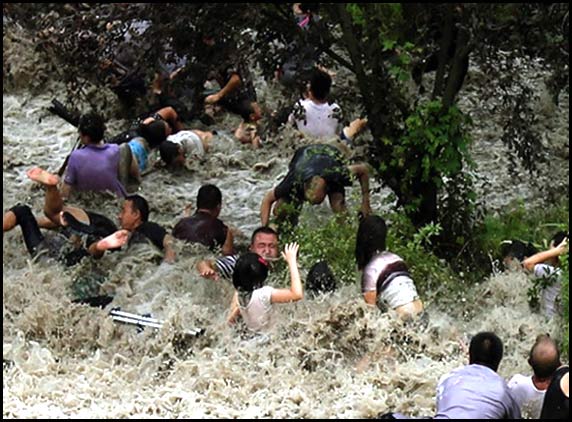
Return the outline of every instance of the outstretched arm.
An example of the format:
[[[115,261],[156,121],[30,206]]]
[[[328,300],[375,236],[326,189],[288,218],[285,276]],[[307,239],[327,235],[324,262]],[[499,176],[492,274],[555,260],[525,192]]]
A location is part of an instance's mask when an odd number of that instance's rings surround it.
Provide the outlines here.
[[[234,73],[229,80],[225,86],[218,92],[214,94],[208,96],[204,99],[205,104],[213,104],[217,103],[240,87],[242,83],[240,76],[236,73]]]
[[[272,206],[277,200],[273,189],[268,191],[264,198],[262,202],[260,211],[261,223],[262,226],[267,226],[269,222]]]
[[[240,315],[240,312],[238,300],[238,294],[239,293],[235,292],[232,300],[231,305],[230,313],[226,321],[230,324],[234,324]]]
[[[173,247],[173,240],[172,236],[166,234],[163,240],[164,254],[164,262],[169,263],[171,264],[175,262],[176,255],[174,250]]]
[[[369,189],[369,166],[362,163],[349,166],[350,172],[358,178],[361,188],[362,197],[362,201],[361,212],[366,216],[370,215],[372,211],[371,212]]]
[[[296,243],[292,243],[287,245],[286,245],[282,255],[288,264],[290,272],[291,284],[290,289],[274,289],[272,292],[271,303],[281,303],[297,301],[301,300],[303,297],[303,289],[297,262],[297,254],[300,246]]]
[[[540,252],[529,257],[524,260],[523,263],[524,268],[529,271],[533,271],[535,266],[536,265],[547,261],[553,258],[556,258],[565,253],[568,249],[568,238],[565,238],[560,244],[546,251]]]

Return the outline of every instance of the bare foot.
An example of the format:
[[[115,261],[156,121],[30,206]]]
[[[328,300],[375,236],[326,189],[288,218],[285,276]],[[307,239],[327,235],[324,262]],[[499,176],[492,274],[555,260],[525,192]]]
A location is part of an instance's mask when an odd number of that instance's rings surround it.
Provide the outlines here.
[[[56,186],[59,181],[59,177],[48,172],[38,167],[35,167],[27,171],[27,176],[32,180],[44,185],[49,186]]]
[[[111,235],[99,241],[97,245],[98,249],[103,250],[113,249],[121,247],[125,245],[128,241],[130,232],[127,230],[119,230]]]

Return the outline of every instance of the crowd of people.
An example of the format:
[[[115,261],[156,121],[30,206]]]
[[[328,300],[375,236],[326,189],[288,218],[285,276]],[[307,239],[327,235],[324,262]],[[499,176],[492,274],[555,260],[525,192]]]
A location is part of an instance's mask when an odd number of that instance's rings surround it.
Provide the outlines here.
[[[280,256],[279,233],[276,229],[284,221],[297,225],[303,203],[321,204],[327,196],[333,213],[346,213],[345,190],[356,178],[360,184],[362,200],[355,250],[357,268],[362,273],[361,285],[364,302],[374,309],[391,310],[399,317],[408,320],[425,316],[425,308],[407,266],[402,258],[386,249],[387,226],[383,218],[373,214],[369,193],[370,168],[364,163],[350,163],[348,156],[356,138],[366,127],[368,119],[360,118],[344,125],[340,106],[330,99],[332,79],[329,73],[313,65],[307,78],[308,91],[294,105],[286,122],[314,142],[297,148],[290,162],[286,177],[262,198],[260,208],[260,227],[253,232],[247,254],[238,254],[231,229],[221,220],[222,192],[216,185],[205,184],[198,191],[195,211],[175,223],[172,232],[149,220],[150,206],[142,194],[132,194],[150,167],[161,166],[166,170],[183,165],[185,161],[206,157],[218,141],[216,131],[185,128],[179,112],[172,106],[163,107],[137,119],[126,131],[105,142],[105,122],[101,115],[90,111],[79,119],[78,132],[83,146],[72,153],[62,178],[39,167],[30,168],[26,176],[45,189],[43,216],[35,216],[28,205],[16,205],[3,215],[3,232],[9,231],[20,225],[26,247],[31,256],[41,259],[55,259],[66,265],[73,265],[84,259],[105,259],[105,252],[128,248],[135,243],[148,242],[161,251],[165,262],[175,263],[174,240],[201,244],[223,255],[215,260],[199,259],[197,273],[205,279],[230,281],[235,289],[229,310],[228,323],[234,324],[241,319],[250,330],[260,332],[269,331],[273,304],[301,301],[304,297],[304,287],[297,260],[299,244],[286,244],[281,254],[289,269],[290,288],[275,288],[265,282]],[[503,343],[495,333],[483,332],[474,336],[469,346],[469,365],[442,377],[437,388],[436,418],[465,418],[488,419],[521,418],[521,408],[542,419],[568,416],[568,366],[562,367],[557,343],[547,335],[539,336],[528,357],[533,376],[515,375],[508,383],[496,374],[503,355]],[[210,78],[216,80],[220,88],[202,99],[204,107],[219,106],[242,117],[242,123],[233,131],[238,146],[249,145],[256,149],[265,147],[257,124],[263,117],[246,63],[242,60],[239,65],[213,63]],[[525,248],[509,255],[537,278],[549,279],[541,292],[544,314],[551,318],[559,312],[560,280],[558,257],[568,251],[567,233],[558,233],[547,252],[531,253]],[[67,204],[75,191],[108,191],[123,199],[118,226],[108,217]],[[303,31],[316,18],[316,6],[302,3],[296,6],[296,23]],[[298,67],[308,69],[307,63],[286,63],[280,66],[277,77],[289,79]],[[164,88],[159,73],[152,88],[159,94]],[[205,45],[216,48],[214,39],[205,36]],[[404,418],[401,414],[391,413],[382,418]],[[161,157],[158,163],[151,162],[154,155]],[[167,79],[177,76],[172,68]]]

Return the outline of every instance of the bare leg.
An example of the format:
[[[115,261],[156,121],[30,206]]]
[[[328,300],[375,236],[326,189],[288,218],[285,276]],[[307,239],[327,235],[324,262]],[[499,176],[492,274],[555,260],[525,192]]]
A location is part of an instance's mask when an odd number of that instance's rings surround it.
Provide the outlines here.
[[[363,130],[367,124],[367,119],[360,119],[358,118],[350,123],[349,126],[345,127],[343,130],[345,136],[351,141],[353,141],[355,137],[356,136],[363,131]]]
[[[17,224],[17,220],[16,216],[13,211],[8,211],[3,217],[3,232],[6,232],[12,230]]]

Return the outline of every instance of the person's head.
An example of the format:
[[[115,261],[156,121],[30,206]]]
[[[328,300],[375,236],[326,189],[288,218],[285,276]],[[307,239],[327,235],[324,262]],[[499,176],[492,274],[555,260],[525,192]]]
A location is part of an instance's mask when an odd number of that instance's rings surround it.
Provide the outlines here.
[[[91,144],[95,144],[100,142],[103,138],[105,130],[105,124],[103,118],[100,114],[94,112],[90,112],[81,116],[79,120],[78,131],[83,140],[84,138],[86,143]]]
[[[481,332],[474,336],[470,342],[469,351],[469,364],[477,364],[485,366],[496,372],[503,357],[503,344],[500,338],[495,334],[491,332]]]
[[[279,255],[278,240],[278,233],[274,229],[264,226],[256,229],[253,233],[251,238],[250,251],[255,253],[267,259],[277,258]]]
[[[309,203],[314,205],[321,204],[324,200],[327,194],[327,184],[326,180],[322,177],[318,176],[314,176],[308,180],[304,184],[304,192],[305,198]]]
[[[159,147],[159,151],[161,159],[167,166],[180,166],[184,165],[185,161],[185,156],[183,148],[180,145],[170,141],[166,141],[161,143]]]
[[[141,135],[148,143],[151,148],[154,148],[159,146],[164,142],[171,131],[170,127],[168,123],[162,120],[154,120],[149,123],[142,123],[139,127],[139,131]]]
[[[358,269],[362,270],[369,262],[375,254],[385,251],[386,247],[387,226],[383,218],[373,215],[371,215],[362,219],[359,224],[356,241],[355,255]]]
[[[532,368],[535,376],[540,380],[545,380],[551,377],[556,370],[561,366],[559,349],[555,341],[547,334],[537,336],[535,343],[530,351],[528,362]]]
[[[266,260],[256,253],[248,252],[248,253],[241,255],[237,261],[233,273],[233,284],[236,289],[243,292],[251,292],[259,288],[261,288],[268,275],[268,264]]]
[[[524,259],[533,255],[538,252],[536,248],[530,243],[525,243],[519,240],[507,240],[502,242],[501,247],[501,254],[505,268],[519,268],[521,264]]]
[[[216,218],[219,214],[221,209],[222,203],[222,194],[219,188],[212,184],[208,184],[202,186],[199,190],[197,197],[197,210],[207,210],[212,212]]]
[[[149,215],[149,206],[146,200],[142,197],[138,195],[132,195],[126,197],[119,215],[119,220],[121,228],[131,231],[135,230],[141,224],[148,221]]]
[[[336,281],[334,276],[326,261],[320,261],[313,265],[308,273],[306,281],[306,287],[309,292],[316,294],[327,292],[333,292],[336,288]]]
[[[314,98],[319,101],[325,101],[329,94],[332,83],[332,80],[329,74],[323,71],[319,70],[315,70],[312,75],[310,81],[310,91]]]

